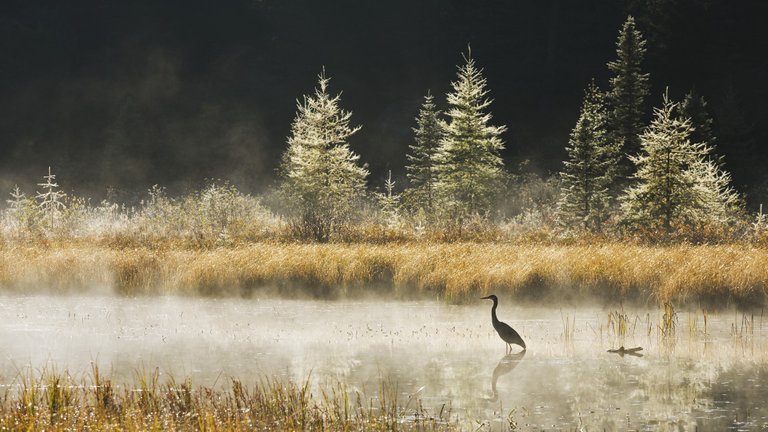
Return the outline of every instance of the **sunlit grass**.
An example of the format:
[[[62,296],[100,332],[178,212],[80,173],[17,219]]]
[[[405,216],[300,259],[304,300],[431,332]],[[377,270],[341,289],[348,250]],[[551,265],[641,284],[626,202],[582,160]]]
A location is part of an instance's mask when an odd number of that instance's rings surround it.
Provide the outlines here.
[[[89,289],[93,287],[106,287],[120,294],[243,295],[262,289],[289,296],[335,297],[373,290],[401,296],[436,295],[452,301],[460,301],[491,293],[533,301],[553,300],[564,301],[594,300],[662,304],[667,301],[754,304],[764,304],[768,282],[768,249],[744,245],[650,246],[611,243],[592,246],[572,245],[525,245],[482,243],[307,244],[281,243],[257,243],[215,248],[189,248],[163,244],[152,247],[119,247],[73,241],[73,243],[33,244],[0,247],[0,285],[7,290],[25,291]]]
[[[0,430],[278,430],[454,430],[457,426],[447,418],[435,417],[423,410],[416,416],[404,417],[402,412],[408,401],[400,401],[397,394],[385,382],[374,398],[369,398],[356,392],[351,394],[342,383],[313,390],[309,384],[267,379],[250,388],[236,378],[231,378],[228,390],[193,385],[189,379],[179,383],[171,377],[161,382],[158,371],[136,371],[133,384],[117,386],[103,376],[97,365],[92,365],[90,374],[78,379],[69,374],[48,370],[34,372],[30,370],[20,371],[15,383],[0,396]],[[411,406],[408,413],[415,412]]]

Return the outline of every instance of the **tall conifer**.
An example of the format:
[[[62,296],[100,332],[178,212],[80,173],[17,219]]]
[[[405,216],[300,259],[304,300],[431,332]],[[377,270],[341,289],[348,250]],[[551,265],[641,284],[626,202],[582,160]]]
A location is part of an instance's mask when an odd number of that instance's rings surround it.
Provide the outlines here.
[[[437,150],[443,135],[443,128],[439,119],[440,112],[436,109],[433,96],[428,93],[425,97],[417,118],[417,127],[413,129],[414,133],[414,143],[409,146],[410,151],[407,156],[409,164],[406,166],[407,176],[410,182],[410,188],[406,190],[406,201],[413,210],[423,209],[427,214],[433,213],[435,197],[434,191],[437,172]]]
[[[466,63],[458,68],[457,80],[452,83],[453,91],[446,96],[450,108],[447,113],[449,120],[445,127],[445,133],[441,140],[438,154],[439,174],[435,189],[441,201],[442,209],[455,217],[459,217],[476,214],[487,215],[492,208],[505,176],[504,164],[499,152],[504,149],[504,144],[500,137],[507,127],[489,125],[492,115],[486,112],[492,101],[487,98],[486,80],[482,75],[482,70],[476,67],[470,51],[464,58]]]
[[[283,155],[281,168],[282,192],[298,219],[302,235],[322,241],[327,240],[338,225],[348,220],[353,215],[355,203],[365,194],[365,183],[368,172],[366,166],[359,165],[359,156],[352,151],[347,140],[361,128],[349,126],[352,112],[344,111],[339,107],[340,95],[332,96],[328,93],[329,80],[323,71],[318,78],[318,86],[312,96],[305,96],[302,102],[297,102],[297,113],[288,138],[288,147]]]
[[[633,17],[629,16],[625,22],[619,34],[616,51],[617,59],[608,63],[608,67],[614,76],[610,78],[610,89],[608,96],[611,107],[611,128],[614,135],[614,140],[621,143],[625,156],[622,161],[622,165],[627,176],[631,170],[631,164],[629,157],[638,153],[641,145],[640,136],[642,132],[645,109],[644,101],[649,92],[649,74],[642,72],[641,66],[646,50],[646,42],[637,28]]]
[[[580,228],[599,232],[609,215],[612,200],[610,191],[615,184],[619,157],[619,147],[613,143],[607,129],[608,113],[605,105],[604,96],[597,86],[593,82],[586,88],[579,118],[571,134],[568,147],[568,160],[564,161],[565,170],[561,173],[562,185],[562,194],[558,206],[558,219],[563,225],[573,228]]]
[[[739,199],[730,186],[730,175],[724,171],[710,158],[711,148],[704,143],[692,143],[690,139],[693,129],[690,119],[679,114],[679,104],[671,101],[665,93],[663,107],[655,109],[655,117],[641,137],[642,153],[631,158],[637,167],[636,184],[629,188],[623,198],[622,209],[624,220],[636,228],[663,229],[668,233],[678,226],[730,222],[736,210]]]

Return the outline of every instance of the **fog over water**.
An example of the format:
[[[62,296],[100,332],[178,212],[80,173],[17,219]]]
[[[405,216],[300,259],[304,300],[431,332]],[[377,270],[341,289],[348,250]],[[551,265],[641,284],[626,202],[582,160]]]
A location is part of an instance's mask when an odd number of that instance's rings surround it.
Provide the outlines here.
[[[178,381],[190,376],[193,384],[228,389],[230,376],[252,385],[266,378],[283,378],[301,382],[310,379],[315,386],[345,383],[349,391],[368,400],[377,398],[382,382],[394,387],[400,398],[404,419],[414,408],[417,399],[430,414],[446,416],[484,430],[506,430],[510,419],[525,428],[649,429],[720,430],[727,428],[757,428],[768,425],[768,391],[760,384],[766,376],[766,330],[761,313],[722,312],[708,315],[705,334],[703,311],[677,312],[675,337],[664,339],[658,335],[662,311],[626,309],[627,331],[622,340],[608,314],[617,310],[593,308],[522,308],[500,298],[499,317],[519,331],[529,350],[505,355],[505,346],[491,326],[489,301],[460,307],[437,302],[312,301],[263,299],[212,299],[157,297],[131,299],[108,296],[5,296],[0,297],[0,392],[12,391],[27,369],[68,371],[75,376],[87,376],[93,361],[118,384],[133,384],[136,374],[160,368],[161,382],[171,376]],[[642,356],[610,354],[606,349],[643,346]]]

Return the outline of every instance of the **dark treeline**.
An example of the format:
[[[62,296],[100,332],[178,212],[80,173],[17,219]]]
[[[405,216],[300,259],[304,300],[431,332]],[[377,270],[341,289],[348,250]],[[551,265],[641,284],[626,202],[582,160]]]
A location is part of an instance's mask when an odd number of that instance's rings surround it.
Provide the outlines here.
[[[171,191],[183,192],[209,178],[228,178],[243,189],[258,194],[273,185],[298,95],[310,92],[313,77],[324,64],[362,129],[349,143],[370,167],[369,185],[381,184],[391,168],[397,186],[405,186],[406,157],[414,119],[426,89],[432,90],[441,108],[461,52],[470,41],[494,94],[494,119],[508,128],[501,136],[506,145],[501,155],[511,172],[528,159],[528,169],[546,177],[561,170],[569,134],[577,117],[583,89],[592,77],[604,89],[611,74],[603,65],[613,58],[615,34],[629,13],[649,42],[645,67],[651,78],[646,124],[666,85],[676,101],[695,88],[709,103],[718,150],[739,191],[746,192],[753,209],[764,199],[762,162],[767,128],[756,120],[765,117],[765,48],[765,2],[682,1],[505,2],[388,2],[369,4],[342,0],[329,5],[305,1],[232,1],[224,5],[193,2],[5,2],[0,13],[0,101],[0,177],[5,191],[19,181],[28,191],[50,163],[73,192],[101,198],[112,194],[136,202],[151,184],[166,184]]]
[[[63,193],[50,167],[34,196],[13,186],[1,229],[10,238],[134,238],[128,243],[160,238],[210,246],[268,239],[332,242],[435,240],[528,241],[619,240],[706,242],[762,241],[768,227],[761,208],[756,216],[745,210],[743,197],[732,188],[732,178],[715,150],[717,141],[707,100],[693,88],[682,100],[674,100],[666,89],[649,122],[644,119],[650,90],[650,75],[643,70],[648,45],[633,16],[628,16],[617,35],[614,59],[605,64],[611,75],[605,90],[593,80],[586,86],[578,117],[566,146],[567,157],[557,175],[545,177],[529,174],[524,166],[508,171],[503,158],[507,126],[494,120],[488,82],[469,45],[445,96],[444,109],[439,109],[434,95],[427,90],[415,122],[407,156],[405,188],[397,188],[390,171],[382,186],[373,190],[368,188],[369,166],[349,143],[363,128],[353,122],[353,112],[343,108],[341,93],[331,90],[331,79],[322,68],[314,91],[297,100],[296,111],[278,169],[278,183],[258,197],[248,196],[227,182],[209,182],[208,186],[181,197],[168,197],[164,188],[155,185],[137,206],[109,198],[96,205],[80,196]]]

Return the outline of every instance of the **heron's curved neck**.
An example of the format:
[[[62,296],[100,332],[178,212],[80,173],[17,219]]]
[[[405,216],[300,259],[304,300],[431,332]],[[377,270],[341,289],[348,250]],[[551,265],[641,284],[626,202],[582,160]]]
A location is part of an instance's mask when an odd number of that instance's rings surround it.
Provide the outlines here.
[[[497,323],[498,321],[496,310],[498,305],[498,301],[497,300],[493,300],[493,304],[491,313],[492,315],[492,321],[493,323]]]

